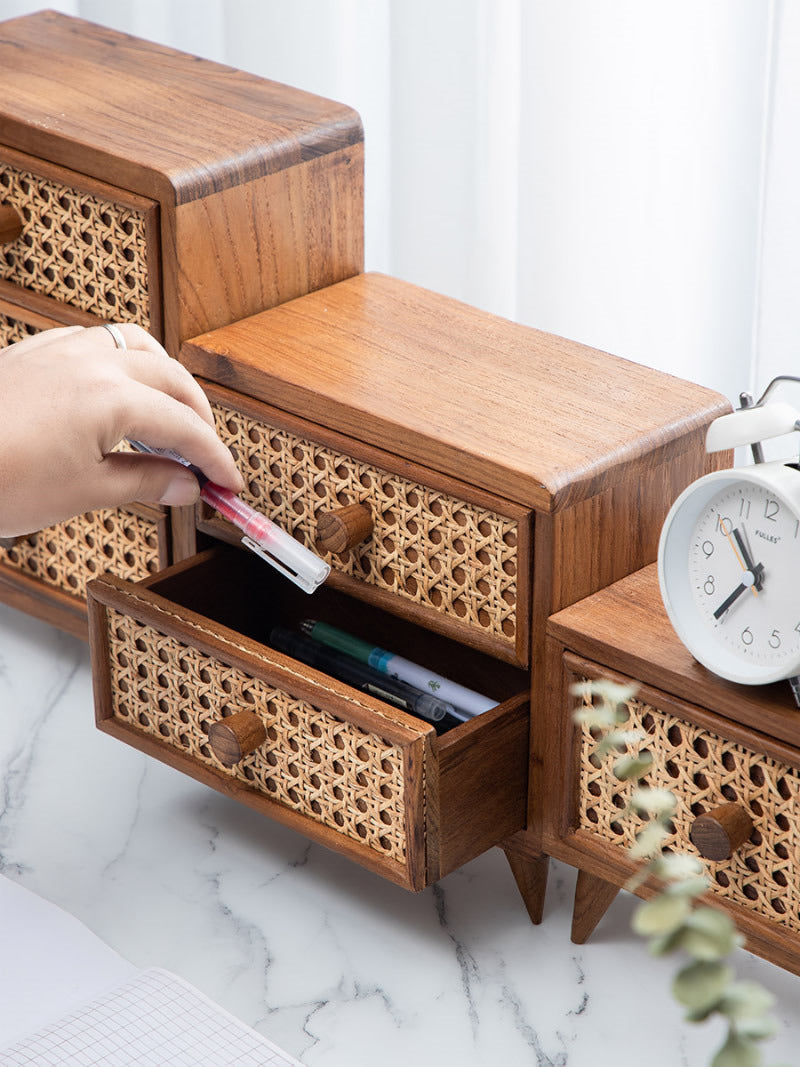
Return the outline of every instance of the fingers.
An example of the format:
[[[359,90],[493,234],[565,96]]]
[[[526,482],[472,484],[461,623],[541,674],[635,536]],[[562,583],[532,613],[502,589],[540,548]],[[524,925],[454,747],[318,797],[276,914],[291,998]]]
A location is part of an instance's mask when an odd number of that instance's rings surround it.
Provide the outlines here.
[[[121,370],[132,378],[170,395],[179,401],[191,407],[210,425],[215,425],[208,398],[187,369],[176,360],[170,357],[164,348],[142,328],[134,324],[116,324],[116,328],[123,337],[127,347],[123,350],[117,348],[109,331],[102,327],[91,327],[85,333],[97,337],[97,343],[109,350],[109,357],[116,359]]]
[[[238,492],[244,487],[244,482],[229,450],[221,441],[212,425],[203,420],[195,410],[166,393],[137,382],[132,384],[125,397],[125,410],[117,416],[120,438],[142,441],[151,447],[176,451],[194,466],[199,467],[209,479]]]
[[[8,346],[0,352],[0,357],[4,357],[8,353],[18,354],[32,351],[52,343],[60,343],[74,334],[81,334],[85,333],[85,328],[80,326],[70,326],[68,327],[56,327],[42,331]]]
[[[198,480],[191,472],[174,461],[151,455],[137,455],[125,453],[112,453],[96,468],[96,484],[89,488],[93,495],[106,506],[128,503],[132,500],[158,503],[170,506],[184,506],[193,504],[199,499],[200,487]]]

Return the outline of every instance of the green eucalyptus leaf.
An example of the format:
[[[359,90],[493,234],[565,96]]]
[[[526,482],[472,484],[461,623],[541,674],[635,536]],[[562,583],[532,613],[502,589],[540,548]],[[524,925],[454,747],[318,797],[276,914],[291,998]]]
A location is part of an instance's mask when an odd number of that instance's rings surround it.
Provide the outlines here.
[[[670,852],[662,855],[653,861],[653,874],[664,882],[677,882],[705,876],[706,869],[704,864],[697,857],[678,852]]]
[[[730,986],[726,993],[724,1000],[724,1012],[731,1021],[737,1021],[764,1016],[774,1006],[774,999],[773,995],[757,983],[748,981],[740,981]]]
[[[590,692],[609,704],[625,704],[635,696],[639,686],[631,684],[620,684],[607,679],[597,679],[589,683]]]
[[[761,1060],[758,1048],[746,1038],[741,1037],[730,1031],[725,1043],[712,1060],[711,1067],[759,1067]]]
[[[669,831],[659,823],[653,822],[644,827],[642,831],[636,836],[636,840],[629,850],[629,854],[635,858],[646,858],[661,850],[664,842],[670,835]]]
[[[616,725],[617,721],[614,710],[604,705],[599,707],[589,705],[582,706],[573,714],[574,721],[591,729],[608,729]]]
[[[604,739],[609,745],[617,747],[621,749],[629,745],[633,745],[646,739],[647,735],[638,730],[630,730],[616,729],[609,732]]]
[[[692,1019],[703,1018],[720,1003],[733,978],[733,969],[719,961],[697,961],[682,969],[675,978],[673,984],[673,994],[676,1000],[691,1011]]]
[[[681,939],[683,932],[683,926],[679,927],[670,933],[651,938],[648,945],[649,952],[655,956],[662,956],[678,949],[681,945]]]
[[[617,778],[621,780],[639,780],[650,770],[653,760],[653,756],[646,752],[635,755],[625,755],[615,762],[613,769]]]
[[[683,924],[691,910],[691,903],[685,898],[660,894],[650,900],[639,905],[634,914],[632,921],[632,926],[635,932],[645,937],[660,936],[671,933]]]
[[[690,898],[694,898],[702,896],[707,892],[710,886],[710,880],[704,877],[694,877],[671,883],[665,888],[664,892],[671,895],[685,896]]]
[[[744,943],[729,915],[711,908],[704,907],[695,909],[687,919],[683,927],[680,938],[680,946],[696,959],[705,960],[713,960],[722,958]]]
[[[637,788],[632,792],[629,803],[631,807],[638,812],[648,814],[660,818],[668,817],[674,812],[677,805],[677,799],[670,790],[662,788]]]

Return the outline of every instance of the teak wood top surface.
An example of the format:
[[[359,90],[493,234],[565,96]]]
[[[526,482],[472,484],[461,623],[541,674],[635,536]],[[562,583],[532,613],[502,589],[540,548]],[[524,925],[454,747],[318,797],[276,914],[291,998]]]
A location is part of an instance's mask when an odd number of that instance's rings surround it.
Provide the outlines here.
[[[740,685],[719,678],[696,661],[672,628],[661,598],[656,564],[652,564],[550,617],[547,627],[548,634],[568,649],[592,661],[689,703],[705,708],[735,722],[798,748],[800,744],[800,711],[795,704],[787,681],[765,686]]]
[[[161,200],[172,187],[175,203],[200,198],[364,140],[359,116],[350,108],[314,95],[50,10],[0,23],[0,141],[12,147]]]
[[[731,410],[727,400],[710,390],[556,336],[522,326],[385,275],[368,272],[193,339],[183,346],[180,359],[196,374],[544,512],[554,511],[609,488],[622,474],[635,477],[658,463],[698,446],[698,434],[713,417]]]

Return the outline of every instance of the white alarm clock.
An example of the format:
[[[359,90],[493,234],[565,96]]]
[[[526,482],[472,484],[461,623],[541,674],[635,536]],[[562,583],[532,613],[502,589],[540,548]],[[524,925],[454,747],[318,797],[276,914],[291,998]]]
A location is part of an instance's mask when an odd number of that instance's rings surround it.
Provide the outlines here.
[[[796,460],[761,462],[761,441],[800,430],[800,411],[786,402],[765,403],[767,395],[778,381],[795,380],[783,377],[770,384],[760,402],[717,419],[708,429],[706,447],[711,452],[751,444],[756,462],[748,466],[710,473],[693,483],[678,497],[665,519],[659,546],[658,571],[663,602],[677,635],[700,663],[724,679],[753,686],[788,679],[800,704],[800,468]]]

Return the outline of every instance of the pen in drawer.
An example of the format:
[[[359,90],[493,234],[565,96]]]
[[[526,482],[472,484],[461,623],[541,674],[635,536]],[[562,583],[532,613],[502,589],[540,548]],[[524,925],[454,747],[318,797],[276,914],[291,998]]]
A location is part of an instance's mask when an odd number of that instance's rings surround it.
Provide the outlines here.
[[[440,675],[420,665],[356,637],[339,628],[326,623],[308,619],[301,623],[302,631],[315,640],[343,652],[368,665],[382,674],[397,678],[421,691],[434,693],[441,699],[453,705],[458,712],[463,712],[465,718],[479,714],[496,706],[497,701]]]
[[[273,648],[322,671],[359,690],[434,723],[438,723],[448,717],[454,725],[467,718],[447,702],[379,672],[348,655],[324,645],[304,635],[298,634],[278,625],[272,629],[269,643]]]

